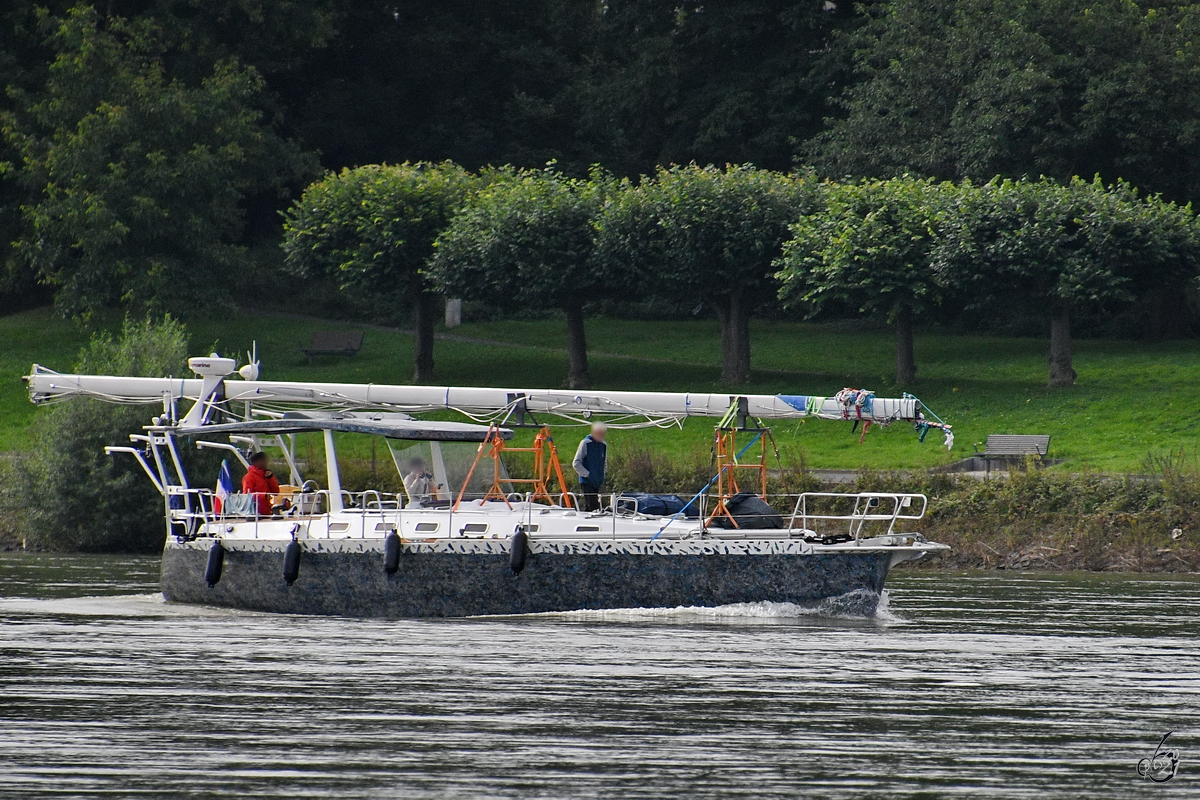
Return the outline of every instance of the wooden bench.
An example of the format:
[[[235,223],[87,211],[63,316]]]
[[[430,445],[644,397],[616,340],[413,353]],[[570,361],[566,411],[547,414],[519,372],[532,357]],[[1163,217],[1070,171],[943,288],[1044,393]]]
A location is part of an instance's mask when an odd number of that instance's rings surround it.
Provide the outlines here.
[[[364,335],[362,331],[316,331],[313,335],[310,346],[300,349],[308,358],[311,364],[315,355],[338,355],[353,356],[361,349]]]
[[[975,451],[985,462],[987,472],[990,473],[992,461],[999,461],[1006,464],[1021,463],[1028,457],[1036,458],[1040,462],[1047,457],[1051,435],[1024,435],[994,434],[988,436],[984,451],[980,453],[976,444]]]

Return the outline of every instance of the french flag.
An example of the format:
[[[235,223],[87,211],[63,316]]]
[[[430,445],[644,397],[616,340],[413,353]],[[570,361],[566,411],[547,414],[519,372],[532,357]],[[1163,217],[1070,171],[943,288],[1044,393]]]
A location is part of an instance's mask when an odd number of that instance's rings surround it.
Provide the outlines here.
[[[215,514],[221,514],[223,506],[228,497],[234,492],[234,486],[232,477],[226,460],[223,460],[219,473],[215,492],[214,507]]]

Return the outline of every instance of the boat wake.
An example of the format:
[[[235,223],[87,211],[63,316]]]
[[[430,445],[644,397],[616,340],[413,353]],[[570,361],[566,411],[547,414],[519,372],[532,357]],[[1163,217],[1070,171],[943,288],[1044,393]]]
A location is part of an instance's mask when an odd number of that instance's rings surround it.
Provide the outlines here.
[[[107,595],[49,598],[23,597],[0,597],[0,614],[43,615],[47,614],[89,616],[119,616],[123,617],[136,616],[225,616],[235,612],[222,608],[168,603],[160,592],[141,594]]]
[[[890,601],[886,588],[880,596],[868,590],[861,589],[836,597],[826,599],[812,605],[775,602],[737,603],[713,607],[683,606],[672,608],[638,608],[552,612],[525,616],[565,618],[584,621],[643,621],[652,620],[690,622],[698,621],[729,622],[742,620],[760,622],[786,622],[800,620],[848,620],[867,621],[876,625],[904,624],[905,620],[890,610]]]
[[[642,621],[687,622],[723,622],[752,621],[758,623],[831,620],[868,622],[879,627],[908,622],[891,611],[887,589],[880,595],[861,589],[833,598],[829,598],[812,605],[774,602],[740,603],[712,607],[684,606],[669,608],[636,608],[550,612],[515,616],[525,618],[556,618],[581,621],[636,622]],[[255,615],[259,612],[167,602],[160,593],[56,598],[0,597],[0,616],[7,614],[27,615],[126,616],[174,617]]]

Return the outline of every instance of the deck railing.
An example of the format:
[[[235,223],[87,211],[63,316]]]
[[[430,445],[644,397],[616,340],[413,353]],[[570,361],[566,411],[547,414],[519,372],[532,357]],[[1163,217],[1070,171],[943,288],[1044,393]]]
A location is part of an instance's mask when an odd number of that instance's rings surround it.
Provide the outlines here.
[[[600,512],[576,512],[581,520],[594,520],[597,534],[607,533],[618,539],[619,519],[651,519],[663,521],[658,532],[686,530],[762,530],[773,529],[833,541],[859,541],[867,537],[892,535],[898,522],[923,519],[929,505],[926,495],[912,493],[862,492],[814,492],[768,495],[769,511],[736,514],[733,520],[710,526],[705,524],[712,499],[706,495],[695,498],[696,514],[646,515],[638,499],[615,492],[603,496]],[[306,532],[315,520],[324,520],[324,530],[336,538],[372,538],[385,535],[390,528],[401,532],[404,516],[418,510],[437,509],[448,512],[447,529],[451,536],[469,536],[485,510],[474,503],[485,495],[463,498],[469,501],[455,509],[452,501],[409,502],[404,494],[369,490],[361,492],[340,491],[341,511],[334,516],[330,490],[316,489],[291,495],[291,508],[271,515],[229,513],[228,509],[217,512],[214,490],[167,487],[170,533],[187,537],[196,536],[202,526],[254,523],[252,538],[258,538],[261,523],[291,521],[297,524],[294,533]],[[532,501],[532,493],[512,493],[507,502],[524,511],[524,525],[534,526],[538,509],[549,507]],[[557,507],[566,508],[563,495],[555,498]],[[790,507],[791,513],[778,511]]]
[[[924,494],[867,492],[847,493],[825,492],[809,492],[798,495],[787,527],[796,529],[799,520],[801,530],[815,530],[814,525],[823,522],[839,522],[847,524],[846,534],[858,542],[869,524],[879,523],[886,527],[885,535],[891,535],[898,520],[913,521],[923,518],[927,510],[928,500]],[[843,508],[839,513],[834,513],[839,505]],[[844,510],[848,504],[849,511]]]

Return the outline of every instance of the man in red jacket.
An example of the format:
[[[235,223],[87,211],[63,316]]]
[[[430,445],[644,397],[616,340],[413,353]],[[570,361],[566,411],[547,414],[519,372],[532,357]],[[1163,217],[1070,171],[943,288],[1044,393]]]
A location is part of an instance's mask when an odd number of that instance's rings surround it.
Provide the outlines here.
[[[280,487],[277,479],[268,469],[268,459],[266,454],[260,451],[251,456],[248,470],[242,481],[242,492],[246,494],[254,494],[259,516],[272,516],[272,496],[279,493]]]

